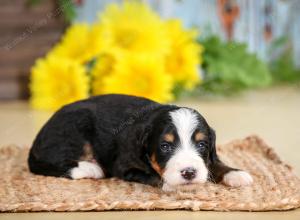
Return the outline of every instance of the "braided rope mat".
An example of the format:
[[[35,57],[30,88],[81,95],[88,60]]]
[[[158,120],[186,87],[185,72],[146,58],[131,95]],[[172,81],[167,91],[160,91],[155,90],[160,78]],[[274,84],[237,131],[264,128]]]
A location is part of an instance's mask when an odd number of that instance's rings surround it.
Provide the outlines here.
[[[225,211],[234,210],[260,211],[273,210],[287,210],[296,208],[300,206],[300,180],[294,175],[290,166],[282,162],[270,147],[265,144],[261,139],[255,136],[251,136],[241,140],[236,140],[226,145],[218,146],[218,151],[221,158],[227,164],[249,171],[254,178],[254,185],[241,188],[232,188],[219,184],[207,183],[199,186],[193,191],[180,191],[169,193],[164,193],[160,189],[136,183],[130,183],[115,179],[91,180],[93,179],[72,180],[34,175],[29,173],[26,162],[28,149],[15,146],[0,147],[0,212],[43,211],[68,211],[107,210],[143,210],[166,209],[211,210]]]

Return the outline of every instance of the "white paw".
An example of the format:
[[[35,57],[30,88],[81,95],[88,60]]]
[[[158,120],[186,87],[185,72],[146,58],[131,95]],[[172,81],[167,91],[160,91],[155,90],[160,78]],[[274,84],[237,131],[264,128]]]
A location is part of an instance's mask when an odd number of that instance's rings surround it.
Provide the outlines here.
[[[70,171],[70,175],[72,179],[93,178],[97,179],[105,177],[104,176],[104,173],[100,166],[98,164],[90,162],[85,161],[81,161],[78,163],[78,167],[72,168]]]
[[[250,185],[253,183],[253,179],[250,174],[244,171],[231,171],[224,175],[223,179],[223,183],[226,185],[234,187],[237,187]]]

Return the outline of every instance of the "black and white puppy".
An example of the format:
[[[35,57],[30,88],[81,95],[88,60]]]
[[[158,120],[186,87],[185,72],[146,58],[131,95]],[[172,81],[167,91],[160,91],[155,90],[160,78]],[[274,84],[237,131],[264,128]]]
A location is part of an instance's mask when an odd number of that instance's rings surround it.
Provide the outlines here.
[[[74,179],[91,178],[117,177],[124,180],[133,181],[160,187],[167,191],[173,190],[180,186],[194,186],[199,183],[203,183],[208,180],[216,183],[221,182],[230,186],[244,186],[252,183],[252,178],[247,172],[232,168],[227,166],[220,161],[216,153],[215,142],[216,138],[215,133],[209,126],[205,119],[195,110],[188,108],[171,105],[163,105],[145,98],[122,95],[103,95],[76,102],[65,106],[55,113],[43,127],[38,134],[31,148],[28,161],[32,173],[50,176],[65,177]]]

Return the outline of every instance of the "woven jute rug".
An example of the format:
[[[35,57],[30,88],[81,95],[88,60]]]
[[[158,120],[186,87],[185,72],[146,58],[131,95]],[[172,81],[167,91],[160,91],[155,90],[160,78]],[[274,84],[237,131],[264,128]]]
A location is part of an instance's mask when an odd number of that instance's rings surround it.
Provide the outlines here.
[[[233,210],[262,211],[271,210],[287,210],[296,208],[300,206],[300,180],[294,175],[290,166],[282,162],[272,149],[265,144],[261,139],[255,136],[251,136],[241,140],[236,140],[224,145],[218,146],[218,153],[224,162],[232,166],[241,168],[250,172],[254,179],[254,185],[240,188],[232,188],[219,184],[207,183],[199,186],[193,191],[164,192],[159,189],[136,183],[130,183],[115,179],[92,180],[92,179],[70,180],[63,178],[47,177],[30,174],[26,163],[29,148],[20,148],[16,146],[9,146],[0,148],[0,212],[46,211],[83,211],[92,210],[96,211],[105,210],[148,210],[167,209],[210,210],[226,211]]]

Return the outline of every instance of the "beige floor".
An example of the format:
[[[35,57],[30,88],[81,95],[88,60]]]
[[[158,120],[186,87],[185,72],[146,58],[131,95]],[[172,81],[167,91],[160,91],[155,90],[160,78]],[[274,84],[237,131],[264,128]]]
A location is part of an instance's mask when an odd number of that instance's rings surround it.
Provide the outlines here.
[[[292,87],[281,87],[261,91],[249,92],[241,96],[228,98],[219,98],[215,99],[205,98],[181,101],[176,104],[195,108],[201,112],[208,120],[211,125],[217,130],[218,143],[223,143],[235,138],[241,138],[250,134],[257,134],[264,138],[269,144],[273,146],[283,159],[295,167],[295,172],[300,176],[300,88]],[[0,219],[12,219],[16,218],[29,219],[58,219],[62,218],[69,219],[119,219],[123,217],[127,219],[138,219],[142,220],[151,219],[230,219],[240,218],[249,219],[255,218],[274,219],[300,219],[300,209],[292,211],[283,212],[248,213],[242,212],[221,213],[219,212],[206,212],[168,211],[146,212],[142,211],[136,212],[119,212],[115,211],[111,212],[67,213],[30,213],[8,214],[0,214]],[[0,145],[10,144],[12,143],[20,145],[30,145],[36,133],[41,126],[49,117],[51,113],[31,110],[25,102],[2,102],[0,105]]]

